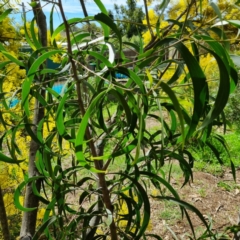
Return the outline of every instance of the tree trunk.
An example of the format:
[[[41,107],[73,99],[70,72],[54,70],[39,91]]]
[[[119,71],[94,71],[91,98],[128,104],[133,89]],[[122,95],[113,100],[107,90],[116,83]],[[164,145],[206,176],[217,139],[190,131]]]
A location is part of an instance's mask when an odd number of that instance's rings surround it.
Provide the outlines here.
[[[2,231],[3,237],[4,240],[10,240],[10,234],[8,226],[8,222],[7,218],[6,211],[3,198],[3,195],[2,190],[0,185],[0,219]]]
[[[21,239],[26,238],[31,239],[35,232],[37,217],[37,209],[29,212],[24,212],[22,222],[20,235]],[[41,6],[39,1],[33,9],[34,14],[38,26],[39,34],[39,38],[41,43],[43,47],[47,46],[47,29],[46,18],[43,12]],[[32,139],[30,143],[29,158],[29,167],[28,172],[29,178],[33,177],[38,175],[38,171],[35,164],[35,160],[36,154],[39,148],[39,144]],[[24,206],[28,208],[38,207],[39,203],[38,197],[33,194],[32,187],[31,183],[27,185],[25,195]],[[33,131],[36,136],[37,133],[37,126],[40,121],[44,118],[44,109],[36,99],[35,101],[34,114],[33,125],[34,123]],[[36,180],[36,186],[39,192],[41,185],[41,180]],[[43,89],[40,94],[45,98],[45,91]]]

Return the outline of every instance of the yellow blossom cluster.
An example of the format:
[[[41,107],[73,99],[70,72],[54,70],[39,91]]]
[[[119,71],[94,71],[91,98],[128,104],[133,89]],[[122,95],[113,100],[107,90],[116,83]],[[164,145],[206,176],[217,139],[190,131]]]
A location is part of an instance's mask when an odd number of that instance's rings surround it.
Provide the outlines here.
[[[154,34],[156,34],[156,26],[159,19],[159,15],[158,17],[157,15],[153,9],[150,9],[148,13],[149,17],[149,20]],[[151,39],[151,35],[149,30],[145,32],[142,35],[144,42],[146,45]],[[160,21],[160,29],[165,28],[168,24],[168,22],[167,22],[162,19]],[[144,26],[145,25],[147,25],[147,21],[145,18],[143,21]]]
[[[28,136],[24,136],[23,131],[19,129],[12,140],[13,129],[16,129],[17,120],[22,118],[19,106],[9,109],[5,107],[5,102],[7,105],[12,98],[17,89],[20,89],[22,82],[26,75],[25,69],[21,69],[16,63],[10,63],[0,70],[1,78],[1,92],[5,93],[4,97],[6,101],[0,100],[0,108],[2,119],[5,123],[1,122],[0,127],[0,138],[5,134],[4,140],[2,143],[2,152],[7,155],[11,155],[8,151],[8,145],[13,144],[13,140],[17,147],[15,154],[16,158],[22,160],[27,158],[28,154],[28,145],[30,140]],[[24,179],[24,174],[27,170],[27,163],[23,161],[20,165],[10,164],[0,161],[0,182],[4,197],[4,201],[9,222],[10,230],[12,233],[12,226],[20,223],[18,221],[21,217],[21,213],[15,206],[13,202],[13,195],[16,188]],[[10,18],[6,17],[0,24],[0,41],[2,45],[10,55],[17,59],[19,55],[20,37],[14,28]],[[0,53],[0,64],[9,60],[4,54]],[[20,197],[20,202],[23,202],[23,197]]]

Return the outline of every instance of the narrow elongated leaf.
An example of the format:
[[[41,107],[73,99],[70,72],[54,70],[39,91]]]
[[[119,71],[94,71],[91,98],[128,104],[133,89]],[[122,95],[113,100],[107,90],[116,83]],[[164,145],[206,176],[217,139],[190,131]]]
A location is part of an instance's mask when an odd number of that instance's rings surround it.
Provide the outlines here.
[[[31,22],[30,27],[31,36],[33,43],[35,47],[35,49],[43,48],[42,47],[42,45],[38,40],[36,36],[38,35],[35,33],[35,18],[33,18]]]
[[[177,40],[173,38],[167,38],[165,39],[160,41],[156,44],[155,48],[160,47],[158,46],[163,46],[171,44],[180,52],[183,59],[188,68],[193,83],[194,95],[194,106],[192,118],[190,127],[188,133],[186,137],[188,138],[195,130],[201,117],[206,104],[206,100],[208,96],[208,88],[205,75],[204,74],[198,62],[185,45],[180,42],[176,42]]]
[[[238,28],[240,28],[240,20],[227,20],[230,24]]]
[[[209,51],[215,58],[218,64],[220,75],[220,82],[218,91],[215,102],[209,113],[208,113],[201,126],[199,129],[199,130],[204,128],[208,125],[213,122],[213,120],[219,116],[222,112],[227,103],[229,97],[230,91],[230,78],[227,67],[221,57],[219,56],[214,52],[209,50]]]
[[[34,235],[32,239],[33,240],[38,240],[39,238],[46,228],[47,228],[57,220],[59,218],[56,216],[52,216],[40,226]]]
[[[218,6],[215,2],[211,1],[210,4],[210,5],[213,9],[219,18],[221,21],[222,19],[222,15],[220,10]]]
[[[90,34],[88,33],[80,33],[75,35],[74,35],[72,39],[71,40],[71,45],[78,44],[76,43],[81,42],[81,40],[85,38],[90,36]]]
[[[2,54],[10,60],[19,66],[25,67],[24,66],[23,62],[22,62],[17,59],[12,55],[8,52],[4,51],[1,51]]]
[[[6,62],[1,62],[0,65],[0,69],[4,68],[7,64],[11,63],[11,61],[4,61]]]
[[[32,41],[31,36],[29,36],[27,25],[27,23],[26,25],[27,21],[24,15],[24,32],[25,38],[27,42],[31,49],[36,50],[36,47],[34,45]]]
[[[22,193],[23,190],[27,184],[29,184],[33,181],[35,181],[44,177],[40,176],[37,176],[35,177],[29,178],[29,179],[21,183],[17,188],[14,193],[14,203],[17,208],[22,211],[27,212],[32,211],[37,209],[37,207],[31,208],[29,208],[23,207],[21,203],[20,202],[20,197]]]
[[[3,45],[4,44],[0,43],[0,51],[6,51],[6,50]]]
[[[109,36],[109,29],[111,29],[116,35],[119,41],[120,47],[121,50],[122,46],[122,37],[120,32],[117,27],[117,26],[109,16],[103,13],[100,13],[96,15],[95,14],[94,19],[107,26],[107,29],[104,25],[104,34],[106,41]]]
[[[74,24],[75,24],[86,21],[91,20],[94,18],[90,16],[86,18],[74,18],[67,20],[67,21],[69,25]],[[62,24],[57,27],[53,33],[51,37],[51,42],[53,43],[54,40],[58,34],[64,30],[65,30],[65,26],[63,22]]]
[[[100,60],[103,64],[104,62],[104,65],[111,68],[112,66],[112,65],[107,58],[106,58],[102,55],[94,51],[87,51],[87,53],[91,56],[92,56],[98,60]]]
[[[94,0],[94,1],[101,11],[103,13],[107,15],[108,13],[108,12],[104,5],[102,1],[98,0]]]
[[[207,143],[206,141],[206,145],[211,149],[215,156],[218,160],[220,164],[223,164],[223,162],[221,158],[220,157],[220,153],[215,146],[208,141]]]
[[[63,52],[62,50],[52,50],[51,52],[47,52],[43,54],[33,63],[28,72],[28,77],[24,80],[22,88],[22,103],[21,103],[24,108],[25,112],[26,112],[27,116],[30,116],[29,105],[28,101],[28,97],[30,92],[31,85],[35,75],[38,70],[40,66],[46,59],[55,54]]]
[[[132,49],[133,47],[138,54],[140,52],[140,48],[139,45],[129,42],[123,42],[123,44],[131,47]]]
[[[64,117],[63,113],[66,100],[69,98],[69,92],[71,92],[75,85],[73,83],[67,90],[64,95],[59,104],[58,107],[56,114],[56,126],[59,134],[65,138],[65,139],[70,140],[71,138],[67,132],[64,124]]]
[[[40,66],[45,60],[54,55],[60,53],[64,53],[64,51],[62,50],[53,50],[42,54],[41,56],[36,59],[30,68],[28,72],[28,77],[30,81],[32,81],[34,77],[34,74],[38,71]]]
[[[211,30],[216,34],[220,37],[219,38],[224,40],[222,44],[223,44],[223,45],[227,50],[228,52],[230,49],[230,42],[225,33],[221,28],[215,27],[213,27],[209,30]]]
[[[13,9],[7,9],[7,10],[3,12],[0,16],[0,22],[1,22],[11,13]]]
[[[54,20],[54,14],[55,4],[53,4],[50,14],[50,22],[49,20],[50,24],[50,31],[51,37],[54,31],[54,22],[53,24]],[[56,40],[54,39],[53,39],[52,43],[54,47],[58,48],[57,47]]]
[[[122,67],[117,68],[117,70],[119,73],[123,73],[124,74],[130,78],[131,79],[127,82],[126,87],[130,87],[132,80],[140,89],[142,94],[142,100],[144,107],[144,113],[147,113],[148,111],[148,99],[146,95],[146,90],[144,85],[142,81],[138,75],[136,73],[129,69]]]
[[[191,211],[195,213],[200,219],[205,226],[206,226],[207,230],[211,231],[210,230],[208,224],[205,219],[201,213],[197,208],[190,204],[186,202],[179,199],[176,199],[172,197],[167,197],[169,196],[165,197],[158,196],[153,198],[156,198],[165,200],[170,201],[179,205],[185,208],[186,209]]]
[[[232,173],[234,181],[236,182],[236,169],[234,163],[233,164],[232,160],[230,160]]]
[[[161,83],[160,85],[163,90],[164,91],[165,91],[171,100],[178,115],[178,116],[180,123],[181,127],[181,131],[183,142],[184,145],[184,137],[185,139],[184,132],[184,119],[182,113],[182,112],[178,99],[176,97],[174,92],[173,91],[166,83],[162,82]]]
[[[19,164],[25,160],[16,160],[7,156],[0,152],[0,162],[4,162],[14,164]]]
[[[180,198],[177,192],[172,186],[171,184],[161,177],[156,174],[155,174],[151,172],[144,171],[140,171],[139,174],[144,176],[152,180],[154,180],[161,183],[162,184],[167,188],[176,199],[180,199]]]
[[[133,165],[134,165],[138,162],[140,153],[141,145],[143,137],[144,127],[145,123],[144,125],[144,116],[141,109],[140,110],[140,115],[138,116],[139,122],[139,129],[137,137],[138,141],[137,140],[136,152],[134,160],[132,164]]]
[[[150,210],[150,204],[148,196],[145,190],[142,186],[137,180],[137,179],[130,177],[130,176],[123,173],[119,173],[122,175],[127,179],[129,179],[139,192],[138,197],[138,202],[141,201],[143,202],[143,207],[144,205],[143,212],[143,218],[139,227],[137,234],[134,238],[136,240],[140,240],[144,233],[148,225],[149,224],[151,211]]]
[[[167,83],[168,85],[172,84],[178,80],[184,69],[184,65],[181,63],[179,63],[177,68],[173,75],[169,80]]]
[[[92,101],[83,117],[78,130],[75,143],[75,147],[77,159],[79,161],[80,165],[94,172],[102,172],[104,171],[100,171],[94,168],[88,164],[85,158],[84,153],[83,147],[85,134],[86,133],[86,129],[88,126],[88,122],[91,116],[92,112],[94,108],[98,102],[107,92],[105,89],[104,91],[100,92]]]

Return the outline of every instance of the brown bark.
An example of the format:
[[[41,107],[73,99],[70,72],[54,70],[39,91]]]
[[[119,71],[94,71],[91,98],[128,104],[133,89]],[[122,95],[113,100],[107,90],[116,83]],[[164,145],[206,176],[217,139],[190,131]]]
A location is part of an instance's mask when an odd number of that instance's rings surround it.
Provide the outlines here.
[[[27,236],[30,240],[33,235],[34,235],[36,227],[37,215],[37,209],[29,212],[24,212],[23,215],[22,223],[21,227],[20,236],[22,239]],[[39,34],[39,38],[41,43],[43,47],[47,46],[47,29],[46,18],[43,12],[41,6],[39,1],[33,9],[34,14],[38,26]],[[38,175],[38,171],[35,164],[35,160],[36,154],[39,148],[39,144],[32,139],[30,143],[29,158],[29,165],[28,172],[29,178],[33,177]],[[32,185],[33,184],[29,183],[26,188],[25,198],[24,202],[24,206],[28,208],[38,207],[39,201],[37,196],[35,196],[32,190]],[[34,114],[33,125],[34,123],[33,131],[36,136],[37,133],[37,126],[40,121],[44,118],[44,109],[36,99],[35,101]],[[36,187],[40,192],[41,180],[36,180]],[[43,89],[40,94],[44,97],[45,96],[45,92]]]
[[[8,221],[6,213],[5,205],[4,204],[3,195],[2,190],[0,185],[0,219],[2,231],[3,237],[4,240],[10,240],[10,234],[8,225]]]

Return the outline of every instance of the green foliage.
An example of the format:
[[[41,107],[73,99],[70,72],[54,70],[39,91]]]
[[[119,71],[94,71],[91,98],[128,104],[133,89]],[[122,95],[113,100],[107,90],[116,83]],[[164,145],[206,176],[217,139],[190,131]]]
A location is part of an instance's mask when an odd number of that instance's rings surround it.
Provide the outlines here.
[[[178,206],[181,213],[187,218],[194,238],[196,238],[189,212],[194,212],[203,224],[206,230],[203,234],[206,238],[214,235],[208,223],[196,207],[182,200],[170,182],[171,170],[168,177],[159,174],[166,163],[172,159],[178,162],[184,176],[183,186],[193,178],[194,157],[189,150],[190,146],[209,148],[221,165],[223,162],[220,155],[219,145],[227,151],[226,142],[222,136],[212,133],[213,127],[226,122],[222,114],[229,96],[231,85],[235,85],[238,79],[232,62],[225,48],[216,40],[208,35],[208,28],[202,27],[191,32],[186,24],[189,20],[194,26],[195,22],[187,18],[176,34],[164,35],[156,39],[155,43],[146,50],[142,42],[137,45],[131,42],[123,42],[120,29],[108,15],[103,4],[96,0],[101,12],[93,17],[70,19],[52,31],[51,42],[53,43],[57,34],[66,31],[69,49],[58,49],[59,46],[38,48],[38,42],[35,38],[31,43],[33,51],[26,64],[2,49],[1,51],[10,61],[29,69],[21,89],[21,106],[22,118],[17,120],[9,130],[3,131],[2,137],[5,141],[0,141],[0,148],[5,149],[4,142],[9,148],[1,154],[1,161],[13,163],[7,155],[14,156],[14,163],[18,160],[16,155],[19,151],[14,141],[16,133],[23,129],[38,145],[35,163],[40,176],[30,178],[26,175],[22,183],[17,187],[14,198],[16,206],[22,211],[32,211],[33,209],[22,206],[20,198],[25,187],[31,185],[34,193],[39,199],[44,210],[42,221],[33,238],[62,239],[141,239],[148,236],[147,232],[151,222],[151,209],[149,193],[152,186],[159,190],[159,195],[153,197],[158,201],[167,201]],[[216,93],[212,91],[196,54],[204,50],[215,58],[220,72],[220,77]],[[104,33],[104,40],[89,41],[86,45],[86,35],[71,34],[71,26],[94,19],[100,23]],[[123,60],[122,65],[106,57],[106,49],[111,45],[108,41],[110,31],[116,33],[111,38],[120,45],[120,54]],[[37,100],[40,108],[44,108],[45,112],[44,118],[35,126],[37,130],[36,134],[31,130],[32,100]],[[55,71],[49,71],[45,65],[45,61],[56,53],[61,55],[61,66]],[[124,49],[130,46],[136,50],[136,56],[132,69],[125,67],[133,60],[124,55]],[[53,91],[53,85],[58,82],[60,77],[66,79],[65,90],[61,95]],[[179,92],[189,92],[188,99],[192,106],[188,108],[180,101]],[[179,55],[178,59],[170,58],[166,60],[164,56],[166,50],[172,50]],[[148,128],[149,121],[154,121],[157,127],[152,133]],[[96,63],[96,71],[87,68],[90,59]],[[126,76],[125,81],[120,81],[115,77],[118,72]],[[42,188],[40,192],[36,186],[36,182],[41,179]],[[177,20],[171,24],[176,26],[180,24]],[[1,70],[5,70],[5,64],[1,64]],[[173,73],[171,77],[165,77],[169,72]],[[45,96],[40,94],[43,90],[47,91]],[[72,50],[73,43],[79,46]],[[113,167],[119,164],[122,168]],[[1,97],[5,100],[3,91]],[[231,164],[234,176],[234,166]],[[27,35],[25,40],[30,41]],[[84,93],[87,97],[84,102]],[[12,139],[10,144],[7,138]],[[188,38],[184,35],[189,33]],[[191,47],[195,49],[194,54]]]
[[[145,15],[143,11],[141,6],[139,7],[137,6],[137,2],[134,0],[126,0],[126,6],[124,5],[120,5],[114,4],[114,8],[115,12],[111,13],[113,16],[113,20],[117,20],[117,24],[122,34],[122,35],[126,35],[129,39],[130,38],[136,35],[141,35],[139,34],[147,28],[142,24],[142,20],[143,20]]]
[[[237,89],[230,97],[227,105],[225,111],[226,118],[227,118],[229,122],[232,127],[233,130],[240,131],[240,118],[239,114],[240,108],[239,106],[240,92],[239,93],[240,88],[238,84]]]

